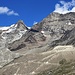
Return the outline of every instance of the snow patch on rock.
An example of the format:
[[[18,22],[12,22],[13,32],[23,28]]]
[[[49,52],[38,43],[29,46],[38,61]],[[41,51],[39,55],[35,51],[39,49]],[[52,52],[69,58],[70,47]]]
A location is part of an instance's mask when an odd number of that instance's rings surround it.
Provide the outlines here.
[[[69,21],[68,25],[72,25],[71,21],[70,23]]]
[[[0,30],[5,30],[9,29],[9,27],[0,27]]]
[[[46,32],[42,31],[40,32],[44,34]]]

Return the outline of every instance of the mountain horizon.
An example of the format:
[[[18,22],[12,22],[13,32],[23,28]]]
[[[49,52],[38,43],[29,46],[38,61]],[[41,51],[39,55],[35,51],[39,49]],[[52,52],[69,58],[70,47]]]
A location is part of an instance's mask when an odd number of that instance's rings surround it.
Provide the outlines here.
[[[23,20],[24,22],[24,24],[25,22],[27,26],[30,27],[35,23],[39,22],[48,15],[53,12],[55,12],[64,13],[62,14],[69,12],[75,12],[74,10],[75,8],[74,9],[75,5],[74,6],[75,1],[73,0],[66,0],[68,1],[64,0],[65,1],[52,0],[46,1],[48,0],[41,1],[37,0],[39,1],[32,0],[34,1],[28,1],[30,0],[24,1],[25,0],[21,1],[16,2],[18,1],[14,1],[10,2],[10,0],[8,2],[3,0],[2,1],[0,7],[0,26],[9,26],[14,23],[15,23],[19,20]],[[14,4],[15,3],[17,4]]]
[[[9,1],[11,0],[6,1],[2,0],[0,4],[0,75],[75,75],[75,0],[64,0],[60,1],[56,0],[34,0],[26,0],[28,1],[23,0]]]
[[[75,30],[75,12],[71,12],[64,14],[62,14],[54,12],[50,14],[41,21],[38,23],[34,25],[30,28],[27,27],[22,20],[21,20],[5,29],[0,29],[0,74],[3,75],[3,74],[10,75],[10,74],[12,75],[16,74],[17,75],[21,74],[26,75],[48,75],[46,74],[56,75],[60,74],[61,75],[65,73],[66,74],[74,74],[75,68],[74,69],[75,59],[75,32],[74,34]],[[63,65],[64,71],[62,68]],[[59,69],[61,69],[60,73],[59,70]],[[69,67],[66,67],[67,66]]]

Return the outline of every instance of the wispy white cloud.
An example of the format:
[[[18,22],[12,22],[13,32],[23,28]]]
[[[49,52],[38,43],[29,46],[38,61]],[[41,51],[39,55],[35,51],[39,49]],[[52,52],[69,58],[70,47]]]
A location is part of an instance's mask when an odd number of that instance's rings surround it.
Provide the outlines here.
[[[54,12],[57,12],[61,14],[65,14],[71,12],[75,12],[75,0],[73,0],[69,2],[61,1],[55,5],[55,9]]]
[[[34,21],[33,25],[37,24],[39,22]]]
[[[7,7],[0,7],[0,14],[4,14],[11,15],[19,16],[20,15]]]

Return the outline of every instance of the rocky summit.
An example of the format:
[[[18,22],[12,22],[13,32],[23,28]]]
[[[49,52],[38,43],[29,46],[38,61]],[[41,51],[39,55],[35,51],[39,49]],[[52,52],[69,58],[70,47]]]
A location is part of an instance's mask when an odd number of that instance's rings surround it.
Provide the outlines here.
[[[50,14],[40,22],[34,25],[30,28],[26,26],[22,20],[21,20],[14,24],[9,27],[0,27],[0,75],[75,75],[75,12],[65,13],[67,14],[61,14],[53,12],[53,13]]]

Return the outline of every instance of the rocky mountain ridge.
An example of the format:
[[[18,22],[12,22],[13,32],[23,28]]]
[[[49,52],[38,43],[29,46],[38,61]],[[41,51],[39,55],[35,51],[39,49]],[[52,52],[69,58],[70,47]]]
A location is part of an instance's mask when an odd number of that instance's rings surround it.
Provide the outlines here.
[[[29,29],[27,27],[23,22],[24,21],[19,21],[15,24],[11,26],[8,29],[4,30],[0,30],[0,49],[3,55],[1,55],[1,59],[3,62],[0,63],[3,65],[0,65],[1,66],[0,73],[2,75],[34,75],[40,72],[45,71],[48,69],[50,69],[52,70],[60,66],[59,62],[64,59],[67,61],[75,60],[74,56],[75,56],[75,38],[75,13],[73,12],[72,12],[65,14],[61,14],[53,12],[45,18],[40,22],[36,24]],[[10,62],[12,58],[14,61],[7,65],[6,64]],[[11,57],[10,59],[4,58],[7,56]],[[7,52],[8,56],[7,55],[5,56],[5,52]],[[6,61],[10,60],[9,62]],[[4,66],[5,64],[7,66]],[[14,58],[13,56],[14,53]],[[14,59],[17,58],[19,59]],[[51,75],[53,74],[48,74]],[[44,75],[43,73],[42,75]],[[4,64],[3,63],[4,61]]]

